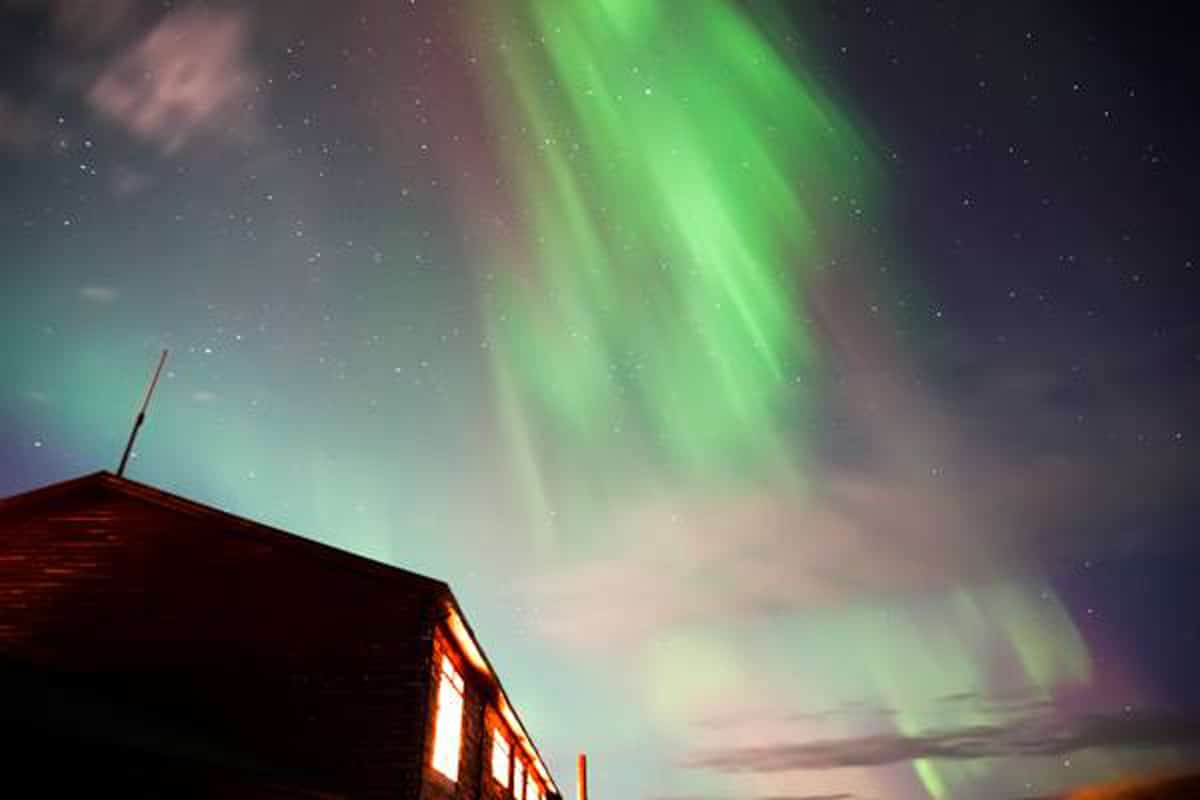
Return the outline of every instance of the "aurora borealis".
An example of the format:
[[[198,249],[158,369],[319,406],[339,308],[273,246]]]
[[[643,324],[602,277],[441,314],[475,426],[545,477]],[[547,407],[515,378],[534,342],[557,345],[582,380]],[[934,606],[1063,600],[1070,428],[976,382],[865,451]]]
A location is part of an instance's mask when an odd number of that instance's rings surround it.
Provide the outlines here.
[[[0,241],[4,389],[0,394],[0,494],[113,467],[158,349],[173,353],[129,470],[131,478],[451,582],[560,784],[567,786],[574,752],[589,752],[593,797],[673,800],[1034,798],[1195,759],[1200,639],[1194,581],[1200,347],[1192,297],[1200,280],[1187,188],[1200,166],[1185,137],[1195,113],[1166,81],[1176,51],[1086,7],[1019,4],[986,15],[963,4],[914,10],[903,4],[513,0],[391,3],[355,0],[331,12],[276,3],[155,5],[24,0],[1,5],[0,160],[6,184]]]
[[[484,109],[500,140],[492,168],[507,191],[502,203],[524,222],[513,231],[482,231],[479,259],[489,270],[482,297],[503,421],[526,503],[526,526],[559,556],[576,549],[565,529],[603,537],[612,507],[641,503],[662,489],[769,479],[788,492],[803,492],[804,437],[786,429],[807,394],[792,387],[821,380],[811,332],[799,319],[804,279],[822,252],[813,199],[833,190],[863,195],[870,161],[854,132],[823,96],[794,72],[748,19],[724,4],[702,4],[668,14],[640,4],[604,3],[582,9],[532,2],[522,15],[505,6],[478,22],[502,42],[480,66],[498,76]]]
[[[796,321],[805,268],[820,259],[811,198],[839,190],[862,196],[863,147],[826,101],[794,74],[749,22],[727,5],[701,3],[663,19],[653,6],[615,3],[574,10],[555,3],[534,3],[529,16],[500,37],[524,43],[532,30],[547,47],[505,46],[493,71],[508,76],[497,123],[511,127],[505,161],[516,196],[513,207],[526,221],[521,264],[499,266],[493,325],[505,348],[499,368],[529,390],[533,413],[554,427],[549,438],[570,447],[575,458],[607,450],[615,428],[629,424],[669,468],[724,474],[789,457],[778,453],[781,386],[815,371],[811,332]]]

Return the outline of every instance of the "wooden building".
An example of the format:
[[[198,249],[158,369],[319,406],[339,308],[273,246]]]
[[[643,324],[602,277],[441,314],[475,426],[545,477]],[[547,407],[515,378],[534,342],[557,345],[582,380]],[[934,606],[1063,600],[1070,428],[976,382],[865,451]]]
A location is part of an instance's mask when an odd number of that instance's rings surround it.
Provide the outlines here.
[[[122,797],[321,798],[388,798],[392,800],[558,800],[560,793],[447,584],[249,521],[102,471],[0,501],[0,706],[4,724],[2,782],[39,786],[31,796],[51,797],[82,791]]]

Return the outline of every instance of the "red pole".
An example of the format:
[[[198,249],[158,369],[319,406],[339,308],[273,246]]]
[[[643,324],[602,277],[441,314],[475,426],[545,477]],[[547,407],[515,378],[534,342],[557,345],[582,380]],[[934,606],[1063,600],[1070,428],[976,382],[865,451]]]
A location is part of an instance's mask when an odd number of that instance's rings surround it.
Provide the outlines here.
[[[578,757],[577,776],[577,800],[587,800],[588,796],[587,785],[587,755],[581,752]]]

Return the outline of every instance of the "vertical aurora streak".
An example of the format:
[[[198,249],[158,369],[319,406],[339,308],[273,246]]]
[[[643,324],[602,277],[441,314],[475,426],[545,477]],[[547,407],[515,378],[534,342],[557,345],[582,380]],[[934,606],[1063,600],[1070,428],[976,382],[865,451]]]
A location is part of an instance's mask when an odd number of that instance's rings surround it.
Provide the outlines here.
[[[987,12],[785,0],[355,0],[342,4],[1,2],[0,167],[10,180],[0,218],[0,495],[116,465],[147,376],[161,348],[171,349],[129,477],[344,549],[446,580],[454,587],[544,756],[560,779],[581,749],[591,754],[595,796],[629,798],[1030,798],[1196,756],[1194,726],[1177,724],[1174,709],[1199,707],[1200,626],[1177,609],[1195,606],[1196,316],[1182,299],[1200,294],[1185,195],[1199,164],[1180,120],[1189,102],[1125,48],[1129,17],[1099,8],[990,7]],[[1145,64],[1172,49],[1155,34]]]
[[[806,275],[826,257],[829,238],[848,231],[829,211],[831,197],[857,215],[873,205],[879,179],[873,153],[832,101],[731,4],[717,0],[671,5],[617,0],[579,4],[532,0],[515,7],[481,3],[487,69],[495,78],[487,102],[498,141],[499,183],[507,188],[516,231],[489,238],[484,305],[498,399],[532,534],[544,556],[598,549],[576,539],[603,537],[613,509],[660,489],[761,489],[804,496],[808,444],[795,421],[817,409],[822,386],[821,345],[805,310]],[[896,712],[893,723],[899,733],[918,735],[939,695],[955,690],[986,697],[995,680],[994,653],[982,643],[997,638],[1008,644],[1000,659],[1018,663],[1022,680],[1047,698],[1059,682],[1083,680],[1090,670],[1085,645],[1056,598],[1030,602],[1031,586],[1017,584],[948,591],[932,612],[906,620],[869,608],[792,618],[784,635],[802,654],[827,649],[837,663],[860,663],[859,669],[815,671],[808,686],[844,703],[867,696]],[[648,646],[643,664],[647,708],[668,726],[715,697],[743,694],[754,681],[761,643],[720,625],[658,635]],[[916,760],[911,769],[929,797],[944,798],[988,773],[987,762],[960,764]],[[970,709],[958,723],[983,723],[997,713]]]
[[[507,91],[492,99],[517,217],[524,221],[523,263],[507,265],[487,311],[496,341],[496,368],[516,385],[516,403],[538,418],[549,437],[576,457],[612,454],[614,433],[670,472],[693,476],[760,473],[794,461],[799,448],[782,446],[780,424],[792,382],[817,380],[816,354],[801,312],[802,274],[821,257],[813,198],[840,190],[860,197],[867,189],[865,158],[861,142],[818,91],[805,83],[746,19],[724,3],[704,2],[674,8],[618,2],[576,5],[542,2],[528,4],[526,17],[491,14],[500,44],[495,69],[506,77]],[[509,433],[522,439],[524,424],[512,421]]]

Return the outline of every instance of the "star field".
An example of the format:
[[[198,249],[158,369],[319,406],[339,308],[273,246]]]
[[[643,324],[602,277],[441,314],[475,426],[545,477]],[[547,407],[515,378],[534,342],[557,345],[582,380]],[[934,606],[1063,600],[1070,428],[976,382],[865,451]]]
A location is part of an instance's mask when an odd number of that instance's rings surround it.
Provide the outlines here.
[[[128,472],[133,479],[451,582],[556,775],[586,749],[597,798],[1049,798],[1076,786],[1196,763],[1200,633],[1195,586],[1200,380],[1197,123],[1187,20],[1163,3],[1111,11],[1084,4],[644,2],[354,0],[335,8],[276,3],[0,0],[0,495],[114,467],[159,349],[172,353]]]

